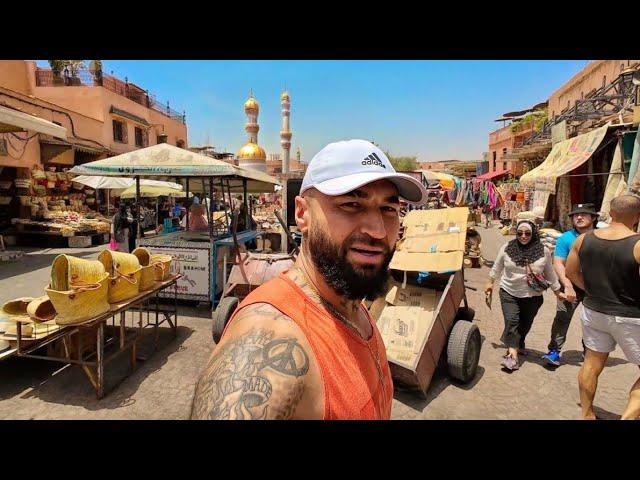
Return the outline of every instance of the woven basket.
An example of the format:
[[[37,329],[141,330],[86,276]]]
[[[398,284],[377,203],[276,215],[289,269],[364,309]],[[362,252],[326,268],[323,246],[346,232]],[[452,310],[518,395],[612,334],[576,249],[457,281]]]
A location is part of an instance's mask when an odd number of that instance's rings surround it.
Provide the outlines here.
[[[151,261],[151,254],[145,247],[139,247],[133,250],[132,254],[137,257],[142,268],[141,270],[140,291],[144,291],[152,289],[156,281],[156,270],[161,267],[162,264],[158,262],[154,264]]]
[[[140,290],[141,268],[138,258],[134,255],[126,253],[108,250],[104,250],[97,258],[103,265],[109,276],[109,286],[108,299],[109,303],[118,303],[129,299],[139,294]]]
[[[30,318],[35,322],[46,322],[54,319],[56,315],[56,311],[48,296],[38,297],[30,302],[27,307],[27,312]]]
[[[173,257],[169,255],[161,254],[155,254],[151,256],[151,262],[154,266],[155,272],[155,281],[165,281],[171,277],[170,267]]]
[[[15,317],[19,317],[23,319],[28,319],[27,308],[30,302],[35,299],[31,297],[23,297],[21,298],[15,299],[7,301],[2,307],[3,317],[10,321],[15,321]]]
[[[101,262],[82,259],[66,255],[59,255],[54,260],[51,271],[51,282],[45,291],[57,313],[55,320],[57,324],[70,324],[81,323],[104,313],[110,309],[107,298],[108,294],[108,276]]]

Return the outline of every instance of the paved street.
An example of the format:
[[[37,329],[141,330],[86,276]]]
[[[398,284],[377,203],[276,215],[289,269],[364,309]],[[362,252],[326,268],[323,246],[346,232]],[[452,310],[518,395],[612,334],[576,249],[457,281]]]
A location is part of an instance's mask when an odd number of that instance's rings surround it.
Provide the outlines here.
[[[188,419],[193,390],[199,371],[205,363],[211,347],[209,311],[193,307],[182,307],[178,339],[172,339],[166,328],[161,335],[161,349],[144,362],[140,362],[136,371],[104,399],[97,401],[89,383],[80,369],[36,360],[11,358],[0,363],[0,419]],[[413,394],[396,392],[392,415],[394,419],[575,419],[579,417],[578,394],[576,377],[580,366],[580,332],[578,314],[574,317],[565,348],[563,365],[555,371],[547,371],[539,357],[545,352],[555,308],[555,297],[549,292],[527,340],[527,346],[530,352],[520,370],[510,374],[501,370],[499,364],[505,350],[499,340],[503,325],[499,302],[496,294],[491,312],[485,305],[482,287],[486,281],[488,268],[466,270],[467,285],[479,289],[468,293],[469,301],[476,310],[476,322],[481,330],[483,341],[478,376],[469,386],[459,386],[451,383],[444,372],[438,372],[433,380],[426,400]],[[48,279],[50,263],[57,253],[72,253],[93,259],[102,247],[89,249],[30,251],[18,262],[0,264],[0,302],[19,296],[41,296]],[[597,414],[603,418],[617,419],[625,406],[628,389],[637,377],[638,368],[628,363],[618,348],[611,356],[601,377],[595,402]],[[494,259],[498,248],[507,238],[501,236],[496,228],[488,230],[480,228],[484,258]],[[106,368],[107,384],[115,382],[127,367],[126,357],[115,361]]]

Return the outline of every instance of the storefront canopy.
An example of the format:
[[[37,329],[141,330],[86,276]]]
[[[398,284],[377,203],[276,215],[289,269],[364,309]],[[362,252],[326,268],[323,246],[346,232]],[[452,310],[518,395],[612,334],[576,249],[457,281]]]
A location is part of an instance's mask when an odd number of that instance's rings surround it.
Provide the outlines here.
[[[95,189],[124,189],[135,185],[135,179],[123,177],[115,177],[93,176],[80,175],[73,178],[72,181],[88,186]],[[172,188],[178,190],[182,190],[183,186],[177,183],[154,180],[142,179],[140,182],[141,185],[146,185]]]
[[[490,172],[480,175],[475,178],[476,180],[485,181],[492,180],[499,177],[507,175],[511,173],[509,170],[495,170],[497,171]]]
[[[589,132],[555,144],[544,162],[534,169],[521,176],[519,183],[523,186],[535,187],[536,191],[555,193],[556,189],[556,179],[561,176],[567,174],[587,161],[600,145],[611,125],[609,124]]]
[[[86,175],[139,177],[172,177],[176,178],[185,177],[232,177],[249,180],[253,191],[260,187],[265,191],[273,191],[273,186],[279,184],[277,179],[259,171],[240,167],[171,145],[162,143],[105,159],[92,162],[77,166],[70,170],[71,173]]]
[[[39,133],[46,134],[63,139],[67,139],[67,130],[63,127],[38,117],[2,106],[0,106],[0,133],[13,132],[29,130]]]

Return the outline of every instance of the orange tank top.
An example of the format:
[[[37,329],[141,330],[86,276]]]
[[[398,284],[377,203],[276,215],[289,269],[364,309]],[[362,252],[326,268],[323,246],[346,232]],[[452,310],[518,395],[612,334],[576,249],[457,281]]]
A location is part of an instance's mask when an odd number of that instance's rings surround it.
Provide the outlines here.
[[[312,348],[321,373],[324,395],[324,420],[390,420],[393,392],[393,384],[383,341],[379,332],[364,305],[361,306],[365,311],[373,332],[370,339],[366,340],[316,305],[284,272],[251,292],[241,303],[227,326],[228,327],[241,309],[254,303],[268,303],[292,319],[303,332]]]

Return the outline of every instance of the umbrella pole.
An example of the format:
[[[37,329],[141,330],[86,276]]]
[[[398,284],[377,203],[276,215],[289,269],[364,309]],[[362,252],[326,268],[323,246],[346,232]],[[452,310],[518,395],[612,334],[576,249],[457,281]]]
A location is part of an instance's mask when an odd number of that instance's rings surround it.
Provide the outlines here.
[[[110,217],[110,189],[107,189],[107,217]]]
[[[158,205],[159,201],[159,197],[156,197],[156,230],[158,226],[159,216],[159,209]]]

